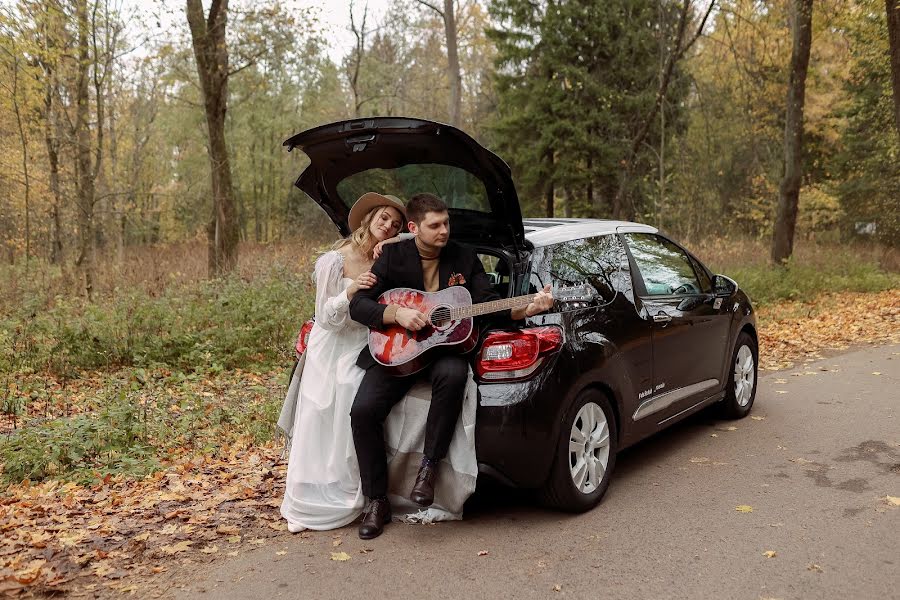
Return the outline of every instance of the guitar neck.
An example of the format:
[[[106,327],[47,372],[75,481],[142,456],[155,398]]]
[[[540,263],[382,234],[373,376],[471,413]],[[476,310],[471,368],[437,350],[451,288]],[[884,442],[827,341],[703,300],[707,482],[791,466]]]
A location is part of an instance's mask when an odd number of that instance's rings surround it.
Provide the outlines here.
[[[528,306],[534,297],[533,293],[532,295],[521,296],[481,303],[463,307],[452,308],[450,319],[455,320],[483,315],[498,312],[509,309],[514,309]]]

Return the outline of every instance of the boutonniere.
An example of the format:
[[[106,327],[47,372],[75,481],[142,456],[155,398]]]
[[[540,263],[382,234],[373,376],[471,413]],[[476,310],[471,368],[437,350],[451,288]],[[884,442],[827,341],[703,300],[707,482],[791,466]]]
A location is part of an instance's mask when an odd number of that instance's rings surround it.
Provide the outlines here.
[[[465,285],[466,281],[463,275],[459,273],[452,273],[448,281],[448,287],[458,285]]]

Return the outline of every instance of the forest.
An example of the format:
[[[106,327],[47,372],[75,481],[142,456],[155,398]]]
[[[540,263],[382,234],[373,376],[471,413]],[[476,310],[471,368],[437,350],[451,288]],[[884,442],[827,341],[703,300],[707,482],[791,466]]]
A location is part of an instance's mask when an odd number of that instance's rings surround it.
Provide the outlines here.
[[[524,216],[622,219],[648,223],[675,237],[717,272],[735,278],[760,310],[760,369],[782,370],[822,351],[866,343],[896,343],[900,301],[900,0],[389,0],[381,10],[360,0],[343,2],[340,36],[323,18],[324,3],[268,0],[0,0],[0,482],[0,525],[39,527],[64,502],[118,507],[135,536],[152,516],[146,497],[174,511],[194,484],[265,505],[278,495],[271,476],[281,448],[272,433],[293,363],[296,332],[313,311],[312,261],[339,236],[326,214],[293,185],[308,159],[281,146],[284,139],[316,125],[374,115],[420,117],[459,127],[510,164]],[[70,567],[34,562],[43,546],[21,538],[0,549],[0,591],[38,585],[48,592],[64,590]],[[188,550],[168,537],[107,560],[79,541],[50,543],[73,564],[124,587],[111,573],[145,553],[167,556]],[[91,515],[68,506],[61,515],[85,526]],[[266,512],[273,534],[278,518]]]

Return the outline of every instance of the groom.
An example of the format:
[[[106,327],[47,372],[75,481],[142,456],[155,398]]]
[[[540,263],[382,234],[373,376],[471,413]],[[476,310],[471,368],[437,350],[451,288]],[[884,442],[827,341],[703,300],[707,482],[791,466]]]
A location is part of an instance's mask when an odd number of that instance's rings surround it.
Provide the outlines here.
[[[412,197],[406,207],[409,231],[416,237],[398,243],[387,245],[371,269],[378,281],[373,287],[356,292],[350,304],[350,317],[372,329],[395,324],[417,332],[426,325],[428,316],[414,309],[377,303],[377,299],[383,292],[400,286],[433,293],[456,283],[465,286],[471,294],[473,304],[501,299],[492,286],[476,253],[471,249],[449,240],[450,226],[447,205],[434,194],[422,193]],[[360,354],[356,364],[366,371],[351,410],[351,426],[358,459],[363,493],[371,500],[359,529],[359,538],[366,539],[377,537],[391,517],[391,508],[387,498],[388,480],[383,425],[393,406],[400,401],[415,381],[416,375],[396,377],[373,359],[367,346]],[[463,356],[448,354],[440,356],[423,372],[432,383],[432,397],[426,423],[424,457],[409,499],[422,507],[430,506],[434,499],[434,487],[438,464],[446,455],[462,405],[468,372],[468,362]],[[551,308],[553,300],[548,287],[538,293],[527,307],[513,310],[506,313],[516,321]]]

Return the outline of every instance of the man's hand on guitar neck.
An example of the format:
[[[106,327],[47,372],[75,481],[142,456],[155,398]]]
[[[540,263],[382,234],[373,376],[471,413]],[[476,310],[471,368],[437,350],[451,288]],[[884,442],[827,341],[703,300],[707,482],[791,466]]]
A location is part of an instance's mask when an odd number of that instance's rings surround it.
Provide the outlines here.
[[[549,283],[543,289],[536,293],[531,302],[525,308],[512,309],[511,316],[513,320],[519,320],[536,315],[550,309],[553,305],[552,289]]]

